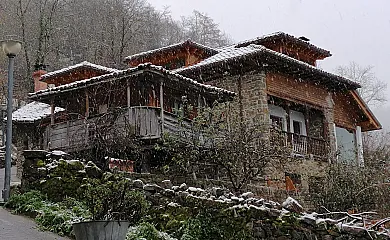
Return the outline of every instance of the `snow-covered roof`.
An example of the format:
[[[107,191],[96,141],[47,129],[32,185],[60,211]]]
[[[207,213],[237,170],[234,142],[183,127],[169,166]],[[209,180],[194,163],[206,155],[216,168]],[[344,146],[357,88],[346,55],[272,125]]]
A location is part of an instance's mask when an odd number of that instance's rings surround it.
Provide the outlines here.
[[[31,123],[44,118],[50,116],[51,112],[51,106],[45,103],[37,102],[34,101],[20,108],[12,113],[12,121],[19,122],[31,122]],[[59,107],[55,107],[54,113],[59,113],[57,112],[65,111],[65,109]]]
[[[155,54],[162,53],[168,51],[174,50],[183,47],[188,46],[192,46],[201,49],[207,53],[211,54],[210,55],[218,53],[218,50],[192,41],[192,40],[189,39],[185,41],[160,48],[155,49],[139,53],[129,56],[125,58],[125,62],[127,62],[138,59],[146,58],[151,56]]]
[[[352,86],[353,88],[357,88],[361,87],[359,84],[348,79],[332,73],[327,72],[314,66],[281,53],[272,50],[260,45],[251,44],[245,47],[237,47],[231,46],[221,49],[219,53],[208,58],[194,65],[174,70],[175,73],[183,74],[185,75],[193,70],[200,69],[204,67],[209,67],[217,65],[221,63],[227,63],[231,61],[236,61],[245,58],[259,55],[263,54],[267,57],[262,58],[264,67],[270,59],[269,57],[277,58],[282,61],[288,63],[293,64],[298,67],[308,70],[314,71],[315,73],[323,75],[334,81],[335,81]]]
[[[81,63],[64,68],[54,71],[47,73],[41,76],[41,81],[45,81],[45,79],[58,75],[73,71],[74,70],[80,68],[88,68],[106,72],[109,73],[119,71],[116,69],[110,68],[103,66],[91,63],[87,61],[86,61],[81,62]]]
[[[221,49],[220,48],[220,52],[196,64],[188,67],[185,67],[178,69],[172,71],[176,73],[185,72],[186,72],[192,69],[194,69],[207,65],[213,64],[215,63],[227,61],[231,59],[234,59],[245,56],[250,55],[257,52],[261,52],[261,49],[252,47],[253,46],[248,46],[250,47],[244,47],[238,48],[232,47],[228,47]],[[258,46],[261,47],[263,46]]]
[[[160,66],[156,66],[149,63],[141,64],[136,67],[127,69],[128,70],[122,70],[107,74],[87,79],[81,80],[51,88],[38,91],[34,93],[30,93],[29,95],[31,99],[38,99],[38,98],[50,95],[57,94],[61,92],[70,91],[82,88],[93,85],[111,81],[124,77],[133,75],[137,75],[142,73],[146,70],[152,70],[157,71],[164,74],[164,75],[179,79],[186,82],[191,85],[199,87],[204,89],[205,91],[213,93],[218,93],[230,95],[235,95],[235,93],[224,89],[213,86],[200,83],[192,79],[173,72],[166,69]]]
[[[286,33],[282,32],[278,31],[280,32],[277,32],[265,35],[251,39],[242,41],[234,45],[234,46],[239,47],[244,47],[249,45],[252,44],[262,45],[264,42],[280,38],[283,38],[288,39],[302,46],[312,49],[321,54],[325,57],[330,57],[331,55],[330,51],[321,48],[314,45],[310,43],[309,42]]]

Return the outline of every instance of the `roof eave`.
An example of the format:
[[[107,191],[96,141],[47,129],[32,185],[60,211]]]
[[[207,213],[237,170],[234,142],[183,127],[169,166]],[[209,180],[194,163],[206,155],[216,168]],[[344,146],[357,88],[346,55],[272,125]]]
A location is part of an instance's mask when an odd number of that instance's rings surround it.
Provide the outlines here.
[[[373,126],[365,130],[369,131],[376,130],[381,130],[382,128],[382,126],[379,121],[375,116],[369,107],[361,97],[359,93],[355,90],[352,90],[351,93],[354,99],[355,99],[359,106],[367,117],[368,117],[370,123]]]
[[[239,60],[245,59],[249,57],[259,57],[266,56],[267,59],[274,58],[280,61],[289,61],[290,64],[294,64],[298,66],[298,67],[302,69],[306,67],[309,68],[307,71],[311,71],[315,74],[323,75],[323,77],[330,78],[337,83],[341,84],[347,89],[355,90],[361,87],[361,85],[348,79],[342,77],[334,74],[323,71],[324,70],[316,69],[311,66],[307,66],[303,65],[304,63],[297,62],[298,60],[288,59],[291,57],[285,56],[278,56],[282,53],[277,53],[262,46],[262,50],[250,53],[246,55],[222,61],[215,62],[197,67],[193,67],[185,68],[176,72],[185,75],[191,73],[189,72],[194,72],[201,75],[202,70],[214,67],[217,65],[222,64],[231,63],[235,63]],[[195,73],[190,76],[196,75]]]
[[[187,81],[192,81],[195,83],[188,82],[188,84],[195,86],[196,81],[193,80],[167,70],[159,66],[155,66],[150,64],[144,64],[137,67],[124,70],[115,74],[107,74],[107,76],[102,76],[93,78],[88,81],[88,79],[72,83],[75,85],[68,88],[65,88],[61,90],[61,86],[55,88],[51,91],[49,90],[45,90],[41,92],[33,93],[29,93],[29,99],[34,100],[40,100],[45,99],[51,96],[66,92],[73,91],[93,85],[102,83],[110,81],[114,79],[119,79],[125,77],[129,77],[140,74],[146,71],[150,72],[154,72],[158,71],[161,75],[167,75],[178,78],[182,78]],[[199,84],[198,85],[210,93],[223,94],[229,96],[234,96],[236,93],[228,91],[227,90],[218,88],[216,89],[207,89],[207,85]]]

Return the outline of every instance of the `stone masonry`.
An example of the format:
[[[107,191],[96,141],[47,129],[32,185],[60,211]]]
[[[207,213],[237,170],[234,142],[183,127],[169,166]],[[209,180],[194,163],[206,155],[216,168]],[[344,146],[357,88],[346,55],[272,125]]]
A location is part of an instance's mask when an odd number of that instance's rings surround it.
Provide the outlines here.
[[[235,100],[230,104],[229,115],[230,121],[243,122],[247,124],[269,124],[269,117],[266,74],[264,72],[252,71],[241,75],[227,76],[207,83],[233,91],[237,93]],[[309,178],[312,176],[323,176],[325,168],[327,167],[327,162],[311,159],[309,156],[295,158],[291,161],[285,161],[281,159],[281,163],[275,164],[266,169],[267,176],[278,181],[284,182],[285,172],[297,173],[301,176],[301,182],[300,189],[309,189]],[[334,130],[334,106],[331,93],[322,103],[326,104],[323,109],[325,117],[326,128],[330,137],[330,155],[329,160],[334,155],[336,147],[336,142]],[[325,96],[326,90],[324,94],[320,94]]]
[[[264,72],[250,72],[243,75],[226,76],[220,79],[214,80],[207,83],[236,92],[238,94],[230,107],[230,113],[229,117],[234,121],[243,121],[248,124],[259,124],[268,123],[268,108],[266,88],[266,76]],[[238,119],[234,119],[234,117],[238,117]]]

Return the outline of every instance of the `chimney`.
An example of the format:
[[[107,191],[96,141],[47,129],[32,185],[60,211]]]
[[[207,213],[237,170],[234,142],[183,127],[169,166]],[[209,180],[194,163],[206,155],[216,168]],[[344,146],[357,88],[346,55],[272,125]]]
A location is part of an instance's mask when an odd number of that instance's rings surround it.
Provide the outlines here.
[[[36,92],[42,90],[47,89],[47,83],[43,82],[40,81],[42,75],[46,74],[47,72],[45,71],[46,67],[45,65],[36,65],[35,68],[35,72],[33,72],[34,86],[34,92]]]

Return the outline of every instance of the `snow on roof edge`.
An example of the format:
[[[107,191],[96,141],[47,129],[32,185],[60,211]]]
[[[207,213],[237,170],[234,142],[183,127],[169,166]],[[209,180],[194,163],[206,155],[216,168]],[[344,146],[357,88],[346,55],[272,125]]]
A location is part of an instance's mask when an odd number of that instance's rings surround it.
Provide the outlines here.
[[[239,48],[227,48],[222,50],[217,54],[198,63],[194,65],[173,70],[173,72],[178,73],[184,72],[204,66],[215,63],[227,61],[235,58],[244,56],[256,53],[257,52],[261,52],[262,48],[266,48],[263,46],[257,45],[260,47],[256,48],[245,47]]]
[[[86,86],[90,83],[102,82],[98,80],[108,79],[121,76],[126,76],[126,74],[135,73],[133,72],[140,71],[146,69],[150,69],[157,70],[163,73],[179,78],[188,82],[191,84],[207,89],[211,91],[221,92],[225,94],[231,95],[235,95],[235,93],[231,91],[213,86],[200,83],[192,79],[173,72],[164,68],[161,66],[157,66],[150,63],[141,64],[136,67],[123,70],[119,70],[115,72],[87,79],[77,81],[67,84],[62,85],[52,88],[41,90],[34,93],[29,93],[29,97],[32,99],[49,95],[54,94],[61,91],[66,90],[78,89],[79,87]]]
[[[111,68],[100,65],[94,64],[87,61],[83,61],[83,62],[77,64],[64,68],[50,72],[47,73],[41,76],[41,80],[43,80],[50,77],[55,76],[55,75],[65,73],[81,67],[89,67],[93,69],[105,71],[110,72],[115,72],[120,70],[112,68]]]
[[[207,58],[197,64],[187,67],[174,70],[175,73],[183,73],[209,65],[211,65],[241,57],[245,56],[264,52],[279,57],[283,58],[290,61],[308,68],[323,74],[326,74],[337,79],[337,81],[359,88],[361,87],[361,85],[351,80],[333,73],[328,72],[318,68],[305,62],[301,61],[284,54],[275,51],[267,48],[261,45],[251,44],[245,47],[233,48],[226,48],[226,50],[236,49],[237,52],[241,49],[247,48],[258,49],[258,51],[251,51],[243,52],[243,54],[229,57],[222,59],[217,59],[214,61],[208,62]],[[212,58],[216,56],[216,55],[209,57]],[[219,53],[223,53],[222,49]]]
[[[213,52],[218,53],[218,50],[214,48],[198,43],[195,42],[190,39],[187,40],[182,42],[181,42],[173,44],[159,48],[154,49],[130,55],[124,58],[124,61],[127,62],[137,58],[149,55],[154,53],[161,52],[167,50],[173,49],[173,48],[182,46],[186,44],[192,44],[201,48],[206,49]]]

